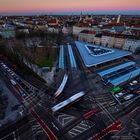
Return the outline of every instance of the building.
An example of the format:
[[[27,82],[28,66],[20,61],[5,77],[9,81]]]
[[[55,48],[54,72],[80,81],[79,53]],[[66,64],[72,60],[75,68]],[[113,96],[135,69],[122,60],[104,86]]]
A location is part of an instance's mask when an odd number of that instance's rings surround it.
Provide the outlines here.
[[[130,56],[132,53],[131,52],[118,49],[113,48],[109,48],[98,45],[91,44],[83,42],[77,41],[76,42],[75,41],[76,45],[76,46],[80,54],[85,66],[88,67],[96,67],[106,65],[106,63],[113,61],[116,61],[117,59],[121,59],[127,56]]]
[[[102,45],[101,44],[102,33],[98,33],[100,34],[96,34],[94,38],[94,44],[98,45]]]
[[[92,31],[84,30],[80,32],[78,36],[78,39],[81,41],[85,41],[89,43],[93,43],[94,42],[95,34],[96,36],[96,31]]]
[[[108,47],[112,47],[114,43],[114,37],[105,35],[103,33],[101,40],[101,44],[104,46]]]
[[[140,52],[140,39],[136,38],[127,38],[123,47],[124,50],[128,50],[134,52],[132,53],[139,52]]]
[[[117,86],[122,84],[140,75],[140,68],[136,66],[136,63],[132,61],[127,61],[129,62],[123,62],[123,63],[110,68],[99,72],[98,73],[102,79],[102,80],[106,85],[108,84],[112,84],[113,86]]]
[[[63,34],[69,35],[72,34],[72,27],[69,27],[63,26],[62,30]]]
[[[73,34],[76,35],[80,35],[78,34],[84,30],[91,31],[95,30],[91,27],[83,26],[73,26]]]
[[[53,26],[48,26],[47,31],[48,32],[53,33],[57,33],[58,34],[60,30],[60,28],[56,25],[57,26],[53,25],[55,26],[51,25]]]
[[[103,33],[102,35],[101,42],[101,43],[103,46],[116,48],[132,51],[134,53],[139,51],[140,49],[140,38],[136,36],[128,35],[117,34],[109,33]]]
[[[1,29],[0,27],[0,34],[2,37],[3,38],[14,38],[15,36],[15,27],[14,26],[9,24],[5,24]]]

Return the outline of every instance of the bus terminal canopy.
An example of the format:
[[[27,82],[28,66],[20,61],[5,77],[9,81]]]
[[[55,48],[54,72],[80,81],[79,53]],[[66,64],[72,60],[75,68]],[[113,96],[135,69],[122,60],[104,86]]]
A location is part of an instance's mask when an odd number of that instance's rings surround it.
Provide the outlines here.
[[[107,48],[105,47],[92,44],[84,43],[86,42],[75,41],[76,47],[77,47],[83,61],[86,67],[96,66],[100,64],[101,64],[114,60],[127,56],[131,55],[132,53],[128,51],[122,50],[111,48]],[[91,53],[91,51],[94,52],[94,56],[93,53]],[[93,46],[93,50],[92,48]],[[96,52],[96,56],[95,54]]]

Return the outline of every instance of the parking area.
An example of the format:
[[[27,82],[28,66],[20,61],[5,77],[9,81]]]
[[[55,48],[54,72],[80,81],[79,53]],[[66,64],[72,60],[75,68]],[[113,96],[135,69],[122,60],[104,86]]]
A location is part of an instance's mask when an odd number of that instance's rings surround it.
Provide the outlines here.
[[[119,87],[114,88],[111,92],[114,97],[120,104],[125,102],[128,101],[135,100],[133,99],[138,98],[139,95],[140,97],[140,81],[139,77],[135,80],[133,80],[121,87],[117,86]]]

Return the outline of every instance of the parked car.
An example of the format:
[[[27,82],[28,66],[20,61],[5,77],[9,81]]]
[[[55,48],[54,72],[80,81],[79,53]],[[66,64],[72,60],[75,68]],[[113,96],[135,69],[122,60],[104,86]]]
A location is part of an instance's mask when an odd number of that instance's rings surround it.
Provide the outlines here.
[[[140,85],[135,85],[131,86],[128,88],[130,91],[134,91],[134,92],[140,89]]]
[[[132,98],[133,97],[135,96],[133,94],[129,94],[125,96],[124,99],[124,100],[128,100]]]
[[[138,82],[139,81],[135,80],[129,83],[131,86],[132,86],[137,84]]]
[[[126,93],[127,92],[124,91],[120,92],[116,94],[115,93],[115,97],[119,98],[120,97],[126,94]]]
[[[140,90],[139,90],[135,92],[138,94],[140,94]]]
[[[19,92],[22,97],[26,97],[26,94],[20,89],[19,88]]]
[[[11,85],[16,85],[16,82],[12,79],[10,79],[10,82],[13,84]]]

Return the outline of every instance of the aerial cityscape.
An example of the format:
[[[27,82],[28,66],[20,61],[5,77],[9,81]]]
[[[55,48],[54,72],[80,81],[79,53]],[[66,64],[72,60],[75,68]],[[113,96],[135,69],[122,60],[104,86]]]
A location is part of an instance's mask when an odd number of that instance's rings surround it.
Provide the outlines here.
[[[16,0],[0,0],[0,140],[140,140],[140,0],[50,0],[27,0],[22,1]]]

